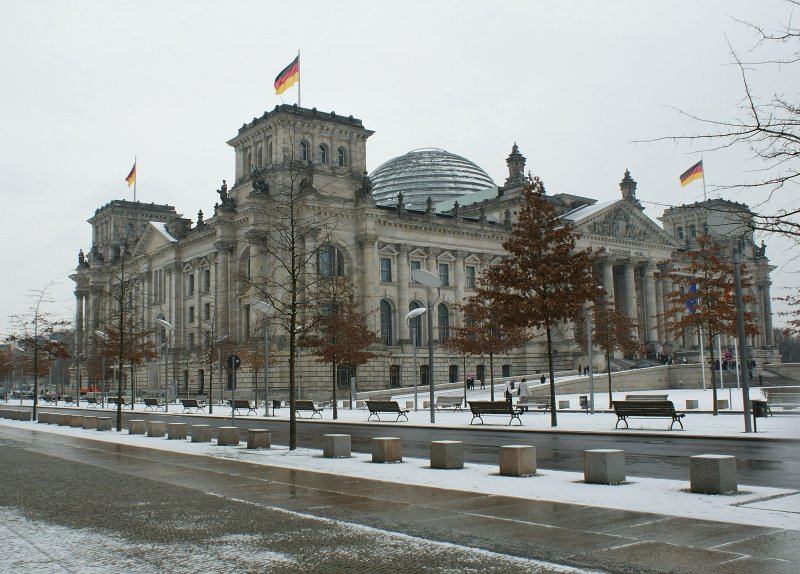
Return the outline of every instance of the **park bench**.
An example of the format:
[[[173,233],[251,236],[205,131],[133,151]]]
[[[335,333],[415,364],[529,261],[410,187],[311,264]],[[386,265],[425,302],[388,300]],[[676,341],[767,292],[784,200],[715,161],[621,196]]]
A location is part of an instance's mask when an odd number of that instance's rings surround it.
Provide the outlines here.
[[[49,395],[44,395],[41,400],[42,400],[45,405],[48,405],[57,404],[57,399],[55,396]]]
[[[470,401],[469,406],[473,416],[470,425],[474,424],[475,419],[479,419],[482,425],[484,423],[482,415],[506,415],[510,416],[509,425],[516,419],[521,426],[523,424],[520,418],[521,410],[515,409],[509,401]]]
[[[398,414],[395,422],[399,421],[400,417],[405,417],[406,422],[408,419],[407,414],[410,410],[402,410],[396,401],[381,401],[367,400],[366,405],[370,412],[368,419],[368,422],[372,416],[376,416],[376,420],[380,421],[379,413],[385,413]]]
[[[241,399],[228,400],[230,406],[237,415],[243,410],[249,415],[250,413],[257,414],[256,408],[249,400]]]
[[[462,407],[463,397],[459,396],[454,396],[440,395],[436,397],[435,406],[436,410],[439,410],[441,408],[452,408],[461,411]]]
[[[96,407],[101,403],[99,403],[97,398],[95,397],[88,397],[84,399],[88,407]]]
[[[650,400],[655,401],[668,401],[668,394],[647,394],[649,395],[641,394],[628,394],[625,398],[626,401],[646,401]]]
[[[159,402],[157,398],[142,398],[143,402],[145,405],[145,410],[154,410],[156,411],[161,410],[165,410],[165,405]]]
[[[315,415],[319,415],[322,419],[322,411],[324,408],[324,406],[318,407],[310,400],[296,400],[294,409],[298,416],[301,411],[311,411],[311,419]]]
[[[549,411],[551,405],[549,397],[542,397],[524,396],[517,399],[517,407],[527,411],[529,407],[534,407],[542,410],[546,412]]]
[[[767,410],[768,414],[772,415],[772,407],[780,407],[786,410],[792,410],[800,407],[800,387],[786,387],[784,388],[763,388],[762,392],[767,402]]]
[[[618,428],[619,422],[625,422],[626,428],[628,428],[627,418],[652,417],[673,419],[668,430],[672,430],[676,421],[683,430],[683,426],[681,420],[685,415],[676,412],[672,401],[657,401],[653,400],[633,401],[625,400],[627,401],[613,401],[613,405],[614,411],[618,418],[615,428]]]
[[[115,407],[118,403],[118,397],[108,397],[107,402],[110,405],[115,405]],[[131,406],[131,404],[124,396],[121,400],[121,404],[124,408],[125,407]]]
[[[199,413],[200,412],[205,412],[206,405],[200,402],[196,399],[181,399],[182,404],[184,413],[189,412]]]
[[[73,397],[71,396],[64,396],[63,399],[65,406],[70,405],[74,405],[75,403],[75,401]]]

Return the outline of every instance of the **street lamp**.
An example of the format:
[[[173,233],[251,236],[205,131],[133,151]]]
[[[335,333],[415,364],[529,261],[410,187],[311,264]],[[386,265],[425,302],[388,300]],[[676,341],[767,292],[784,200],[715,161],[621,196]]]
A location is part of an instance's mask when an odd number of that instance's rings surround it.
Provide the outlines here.
[[[102,397],[102,408],[105,408],[106,404],[106,378],[105,357],[105,353],[101,353],[102,367],[102,382],[103,386]],[[99,330],[95,330],[95,335],[104,341],[108,341],[109,337],[105,332]]]
[[[417,396],[418,391],[417,372],[417,366],[416,349],[418,341],[416,339],[417,329],[415,325],[412,331],[412,342],[413,364],[414,399],[414,411],[418,411],[418,403]],[[407,313],[405,317],[409,325],[411,329],[411,320],[418,317],[428,310],[424,307],[419,307]]]
[[[440,288],[442,283],[440,277],[426,270],[420,269],[415,269],[411,271],[412,279],[426,287],[426,293],[428,313],[428,338],[429,364],[428,371],[429,393],[430,423],[435,423],[434,389],[434,365],[433,342],[433,326],[432,322],[433,314],[432,307],[433,303],[430,292],[431,288]]]
[[[169,395],[169,383],[168,379],[169,375],[168,367],[169,351],[169,343],[170,335],[174,332],[174,328],[170,323],[163,319],[158,318],[155,322],[165,329],[167,335],[165,345],[165,412],[168,412]]]
[[[265,416],[269,416],[269,388],[268,384],[269,380],[268,374],[269,368],[269,351],[268,328],[268,322],[270,317],[274,314],[275,310],[273,305],[262,300],[253,305],[254,309],[264,314],[264,363],[265,409]],[[257,390],[256,392],[256,407],[257,405]]]

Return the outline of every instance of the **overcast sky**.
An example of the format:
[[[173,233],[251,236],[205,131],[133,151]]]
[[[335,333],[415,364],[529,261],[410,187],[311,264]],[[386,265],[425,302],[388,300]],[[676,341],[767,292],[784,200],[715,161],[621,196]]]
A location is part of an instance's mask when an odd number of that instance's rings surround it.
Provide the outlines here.
[[[787,7],[778,0],[569,1],[331,1],[277,2],[236,0],[218,1],[0,0],[0,126],[0,183],[5,216],[1,228],[4,278],[0,285],[0,335],[10,332],[8,316],[29,308],[28,292],[53,282],[51,312],[71,319],[74,312],[73,284],[68,277],[77,264],[77,250],[91,247],[91,230],[86,220],[101,206],[114,199],[134,199],[124,180],[138,156],[137,200],[169,204],[194,221],[200,208],[210,218],[221,179],[234,180],[234,153],[225,142],[237,134],[238,127],[282,102],[296,104],[297,88],[275,97],[272,80],[301,51],[302,106],[358,117],[375,133],[368,142],[368,170],[418,147],[439,147],[473,160],[501,185],[506,175],[505,159],[516,141],[532,173],[542,178],[549,193],[571,193],[606,200],[619,197],[618,185],[627,167],[638,184],[637,194],[650,217],[658,217],[666,206],[703,200],[701,181],[681,189],[677,176],[701,158],[699,152],[668,143],[638,144],[633,142],[696,130],[674,108],[716,119],[736,118],[742,95],[741,79],[727,43],[745,52],[755,38],[737,19],[775,27],[789,16]],[[748,163],[746,154],[733,151],[704,153],[709,198],[717,195],[716,186],[751,179],[757,164]],[[770,261],[779,266],[773,276],[773,294],[797,282],[798,263],[792,260],[786,242],[766,236]],[[800,78],[763,69],[753,75],[754,89],[765,98],[780,89],[797,95]],[[726,198],[755,205],[762,198],[725,191]],[[796,187],[773,199],[773,205],[787,205]]]

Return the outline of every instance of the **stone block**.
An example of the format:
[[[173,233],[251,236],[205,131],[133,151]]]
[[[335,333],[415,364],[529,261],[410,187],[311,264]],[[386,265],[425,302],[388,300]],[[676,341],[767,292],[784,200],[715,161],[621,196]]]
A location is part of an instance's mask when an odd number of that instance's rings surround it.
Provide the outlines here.
[[[97,421],[98,417],[94,416],[83,416],[83,428],[89,430],[96,430],[97,426]]]
[[[191,442],[196,443],[211,442],[212,436],[212,427],[209,425],[191,425]]]
[[[343,402],[342,400],[342,407],[345,408],[350,408],[351,403],[352,402],[348,400],[344,400]]]
[[[560,410],[569,409],[570,407],[570,401],[568,400],[559,400],[557,404],[558,409]]]
[[[165,436],[166,432],[166,423],[163,421],[156,421],[148,420],[146,424],[147,437],[160,438]]]
[[[719,494],[738,491],[735,456],[707,454],[703,455],[692,456],[690,460],[690,473],[691,493]]]
[[[168,440],[186,440],[188,435],[187,432],[188,425],[185,423],[167,423],[167,436]]]
[[[397,437],[374,437],[372,440],[372,462],[381,463],[402,462],[402,439]]]
[[[26,410],[20,410],[16,411],[16,420],[23,421],[32,422],[32,410],[24,409]]]
[[[414,407],[414,401],[412,400],[407,400],[405,403],[405,409],[413,409]]]
[[[76,428],[83,428],[83,418],[85,418],[81,415],[71,415],[70,424],[71,427]]]
[[[686,408],[687,410],[698,409],[699,407],[699,401],[697,400],[688,400],[687,398],[686,403]]]
[[[422,404],[422,408],[425,409],[429,409],[430,407],[430,401],[428,400],[423,400]]]
[[[112,430],[112,417],[98,417],[97,426],[97,431],[108,431]]]
[[[134,435],[142,435],[146,434],[146,420],[129,420],[128,424],[129,434]]]
[[[247,449],[267,449],[271,448],[271,431],[268,429],[247,429]]]
[[[463,442],[457,441],[444,440],[442,441],[432,441],[430,444],[430,467],[436,469],[462,469],[464,466],[464,451]]]
[[[220,446],[237,446],[239,443],[239,427],[218,427],[217,444]]]
[[[528,476],[535,475],[537,469],[536,448],[530,445],[508,445],[500,447],[499,460],[500,474],[504,476]]]
[[[49,424],[50,414],[51,413],[46,413],[39,411],[37,417],[37,422],[40,424]]]
[[[729,409],[729,400],[727,399],[718,399],[717,402],[717,406],[718,410]]]
[[[71,421],[72,415],[70,414],[60,414],[59,416],[59,420],[58,425],[61,426],[71,426]]]
[[[626,478],[625,469],[625,459],[623,450],[611,449],[595,449],[584,451],[584,481],[588,483],[601,484],[616,484],[624,482]]]
[[[363,408],[366,406],[366,402],[363,400],[357,400],[356,403],[356,408]]]
[[[347,434],[326,434],[322,436],[323,456],[325,458],[347,458],[351,457],[351,436]]]

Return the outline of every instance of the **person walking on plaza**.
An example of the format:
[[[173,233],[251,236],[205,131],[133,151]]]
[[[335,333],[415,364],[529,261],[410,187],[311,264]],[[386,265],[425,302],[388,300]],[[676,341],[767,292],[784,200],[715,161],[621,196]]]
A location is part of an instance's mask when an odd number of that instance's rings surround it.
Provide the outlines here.
[[[527,382],[524,377],[519,384],[518,391],[518,396],[521,401],[525,397],[530,397],[531,395],[529,387]],[[527,412],[528,410],[528,406],[523,404],[522,409]]]

